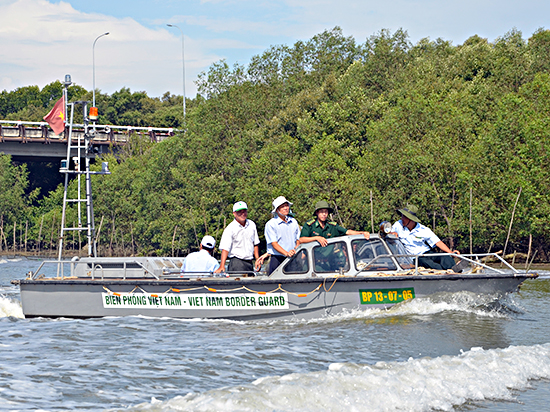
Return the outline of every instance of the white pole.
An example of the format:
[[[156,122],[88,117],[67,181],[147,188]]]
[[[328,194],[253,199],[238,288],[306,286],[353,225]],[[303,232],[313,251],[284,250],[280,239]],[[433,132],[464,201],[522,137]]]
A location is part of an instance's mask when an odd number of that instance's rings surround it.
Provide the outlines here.
[[[95,45],[98,39],[104,36],[109,35],[109,32],[107,32],[100,35],[94,40],[93,45],[92,51],[93,53],[93,107],[96,107],[95,102]]]
[[[174,27],[178,29],[181,33],[182,43],[182,56],[183,78],[183,118],[184,128],[185,130],[186,109],[186,102],[185,81],[185,68],[184,47],[184,35],[182,29],[176,25],[168,24],[166,25],[169,27]]]

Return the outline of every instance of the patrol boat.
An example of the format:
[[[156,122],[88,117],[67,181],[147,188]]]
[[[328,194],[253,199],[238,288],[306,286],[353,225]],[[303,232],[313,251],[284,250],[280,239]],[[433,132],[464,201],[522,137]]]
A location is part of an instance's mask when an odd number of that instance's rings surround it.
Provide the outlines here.
[[[414,299],[441,293],[467,292],[493,295],[495,300],[507,294],[516,292],[526,279],[535,279],[537,274],[517,271],[501,259],[507,270],[488,266],[484,261],[489,257],[500,259],[497,254],[463,255],[458,257],[468,263],[468,268],[461,273],[427,270],[417,266],[417,256],[408,256],[399,240],[394,235],[372,234],[368,240],[362,235],[346,236],[330,239],[325,247],[313,242],[300,246],[295,256],[288,258],[269,277],[260,273],[239,274],[185,273],[179,271],[184,258],[174,257],[102,258],[98,257],[75,259],[69,262],[52,261],[51,264],[69,266],[59,277],[44,277],[40,268],[19,282],[24,317],[59,317],[82,318],[112,316],[137,316],[188,318],[218,318],[242,320],[289,318],[307,319],[333,315],[347,311],[389,307]]]
[[[182,318],[268,319],[279,318],[316,318],[358,309],[387,308],[402,302],[439,293],[468,292],[493,295],[495,299],[517,291],[524,280],[538,277],[533,273],[519,272],[501,260],[508,270],[491,267],[484,262],[487,257],[500,258],[497,254],[469,255],[459,256],[470,266],[462,273],[428,270],[417,266],[417,256],[408,256],[399,240],[391,235],[373,234],[368,240],[362,235],[345,236],[328,240],[328,245],[323,247],[313,242],[300,246],[295,256],[288,258],[269,276],[258,274],[181,273],[180,268],[184,258],[171,257],[103,258],[98,257],[75,259],[69,262],[51,261],[52,264],[69,266],[67,276],[45,277],[37,270],[18,282],[21,290],[21,300],[25,317],[59,317],[82,318],[109,316],[133,316],[137,315]]]
[[[468,268],[461,273],[427,270],[418,266],[418,256],[409,256],[398,239],[389,233],[390,224],[382,224],[380,234],[372,234],[368,240],[362,234],[329,239],[325,248],[315,242],[301,245],[294,256],[285,260],[270,276],[260,273],[181,273],[182,257],[126,257],[104,258],[96,255],[91,182],[91,174],[110,174],[106,163],[98,173],[90,171],[91,146],[89,142],[93,135],[87,128],[88,120],[85,114],[84,145],[80,139],[74,141],[69,130],[67,159],[62,162],[60,172],[66,174],[58,260],[43,262],[36,271],[28,273],[25,279],[11,281],[19,286],[24,317],[51,317],[84,318],[114,316],[138,316],[250,320],[261,319],[315,318],[338,314],[346,311],[385,308],[411,300],[439,293],[467,292],[493,295],[495,299],[517,291],[524,280],[537,278],[537,274],[518,271],[495,254],[453,256],[467,263]],[[86,230],[88,239],[88,257],[61,260],[64,234],[72,230]],[[86,178],[86,199],[67,199],[68,173]],[[86,223],[73,228],[65,226],[66,207],[77,204],[79,213],[81,202],[86,202]],[[486,262],[489,256],[501,262],[506,270],[490,267]],[[85,168],[81,171],[80,150],[85,152]],[[44,274],[45,265],[54,265],[54,270]],[[75,104],[71,103],[71,125]],[[83,105],[86,114],[86,101]]]

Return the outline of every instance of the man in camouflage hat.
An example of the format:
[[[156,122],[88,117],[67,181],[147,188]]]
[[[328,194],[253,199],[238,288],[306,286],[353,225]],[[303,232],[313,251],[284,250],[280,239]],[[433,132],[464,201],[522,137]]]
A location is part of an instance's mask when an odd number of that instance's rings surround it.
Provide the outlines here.
[[[449,254],[460,254],[459,250],[452,250],[429,228],[421,224],[417,214],[419,209],[414,205],[409,204],[396,211],[401,214],[401,219],[393,224],[392,228],[392,232],[396,234],[404,245],[407,252],[412,255],[422,255],[418,260],[419,265],[428,268],[439,270],[451,269],[456,272],[460,272],[468,263],[462,260],[456,266],[454,260],[450,255],[442,256],[428,256],[432,249],[436,247]]]
[[[332,221],[328,221],[329,214],[333,213],[333,210],[330,206],[327,201],[320,201],[316,203],[314,213],[315,218],[305,223],[302,228],[299,241],[301,243],[306,243],[314,241],[318,241],[320,245],[324,247],[328,244],[327,239],[344,235],[348,235],[363,234],[367,240],[370,236],[369,232],[361,231],[357,231],[345,228]]]

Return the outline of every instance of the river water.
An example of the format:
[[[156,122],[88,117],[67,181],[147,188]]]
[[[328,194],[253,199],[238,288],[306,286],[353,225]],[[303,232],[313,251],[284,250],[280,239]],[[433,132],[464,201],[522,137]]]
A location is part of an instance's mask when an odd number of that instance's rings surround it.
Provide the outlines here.
[[[39,260],[0,259],[0,410],[175,411],[547,411],[550,400],[550,275],[543,272],[538,280],[525,282],[520,293],[497,301],[490,297],[462,293],[413,300],[386,311],[351,312],[337,317],[305,321],[249,322],[163,319],[140,317],[78,320],[23,319],[18,290],[10,281],[23,278],[26,272],[37,269]]]

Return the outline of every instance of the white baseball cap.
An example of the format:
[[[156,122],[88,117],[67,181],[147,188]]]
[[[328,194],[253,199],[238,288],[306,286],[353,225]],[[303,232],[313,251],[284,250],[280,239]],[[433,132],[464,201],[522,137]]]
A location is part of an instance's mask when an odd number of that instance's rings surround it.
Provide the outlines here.
[[[246,210],[248,209],[247,204],[243,201],[237,201],[233,206],[233,212],[236,212],[242,210]]]
[[[216,243],[216,240],[211,236],[208,235],[204,236],[201,242],[201,245],[207,248],[212,249],[213,249]]]
[[[283,196],[278,196],[272,203],[273,209],[271,213],[274,214],[276,213],[278,207],[279,207],[285,203],[288,203],[290,207],[291,206],[294,204],[290,202]]]

